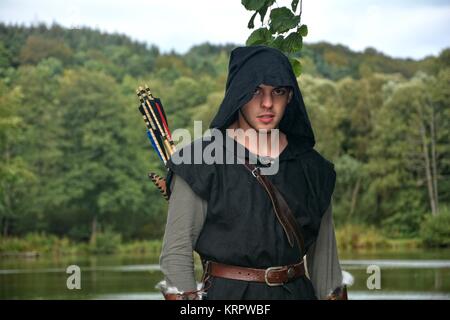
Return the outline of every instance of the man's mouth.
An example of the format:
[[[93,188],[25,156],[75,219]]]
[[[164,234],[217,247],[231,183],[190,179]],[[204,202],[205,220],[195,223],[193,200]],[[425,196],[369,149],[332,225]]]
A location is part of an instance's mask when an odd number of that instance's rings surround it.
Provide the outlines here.
[[[262,122],[266,124],[271,122],[275,116],[274,114],[264,114],[262,115],[261,115],[257,117],[260,122]]]

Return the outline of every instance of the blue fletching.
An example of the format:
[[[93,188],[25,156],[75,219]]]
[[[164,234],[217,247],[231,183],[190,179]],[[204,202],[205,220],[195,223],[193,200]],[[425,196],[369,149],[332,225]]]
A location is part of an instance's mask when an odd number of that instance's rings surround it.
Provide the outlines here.
[[[147,130],[147,135],[154,149],[158,155],[161,160],[162,162],[163,160],[163,159],[158,150],[149,130]]]

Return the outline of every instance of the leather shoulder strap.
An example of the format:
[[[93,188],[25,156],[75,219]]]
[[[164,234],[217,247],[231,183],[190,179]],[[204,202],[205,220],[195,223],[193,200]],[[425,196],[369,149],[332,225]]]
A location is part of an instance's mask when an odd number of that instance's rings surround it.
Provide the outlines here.
[[[257,167],[251,164],[246,160],[244,165],[264,188],[268,194],[271,200],[276,216],[278,220],[282,226],[288,239],[289,243],[292,248],[294,245],[294,241],[296,241],[298,245],[301,252],[301,258],[305,254],[304,241],[301,231],[300,227],[297,222],[291,210],[283,196],[275,186],[271,182],[268,178],[260,174],[260,169]]]

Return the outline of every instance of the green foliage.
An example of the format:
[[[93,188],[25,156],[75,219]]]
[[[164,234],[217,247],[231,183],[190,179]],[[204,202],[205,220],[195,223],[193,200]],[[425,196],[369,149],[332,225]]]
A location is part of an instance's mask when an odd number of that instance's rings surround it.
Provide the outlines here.
[[[434,215],[428,214],[420,229],[420,235],[425,245],[431,247],[450,247],[450,206],[446,206],[441,208],[439,215]]]
[[[95,243],[75,242],[66,237],[60,237],[43,233],[29,233],[21,237],[0,237],[0,256],[15,256],[34,257],[42,255],[50,256],[81,255],[92,254],[94,255],[111,254],[115,253],[127,255],[142,255],[158,257],[161,251],[162,243],[161,239],[142,241],[137,241],[122,243],[121,235],[110,230],[97,235],[97,240]]]
[[[0,70],[2,70],[8,68],[11,64],[11,56],[10,52],[6,49],[4,43],[0,41]]]
[[[336,84],[330,80],[311,77],[312,76],[306,74],[299,79],[299,84],[302,89],[303,97],[305,103],[308,107],[308,113],[314,128],[321,128],[314,131],[318,149],[322,151],[326,157],[335,159],[340,153],[341,147],[344,141],[344,137],[339,127],[346,116],[340,102],[340,93]]]
[[[0,237],[0,255],[11,255],[21,253],[28,253],[29,255],[50,254],[54,255],[71,254],[76,253],[76,249],[71,241],[66,237],[60,238],[53,235],[49,235],[41,233],[29,233],[22,238],[12,237],[4,238]]]
[[[290,33],[286,38],[281,47],[285,50],[283,51],[291,52],[295,52],[299,51],[302,47],[302,43],[303,39],[301,35],[298,33]]]
[[[385,248],[389,245],[387,240],[378,230],[373,227],[362,225],[355,225],[349,224],[344,226],[337,229],[336,234],[336,238],[337,244],[340,248],[344,250],[359,249],[376,249]]]
[[[188,109],[198,105],[204,103],[206,99],[206,95],[208,94],[208,81],[204,81],[200,82],[192,78],[184,77],[180,77],[173,83],[173,91],[178,93],[171,96],[168,102],[169,107],[168,110],[170,111],[175,110],[173,111],[182,110],[188,108]]]
[[[112,254],[117,252],[121,243],[122,239],[121,234],[114,232],[110,230],[106,230],[97,234],[94,242],[90,244],[89,248],[89,252],[95,254]]]
[[[260,28],[254,31],[253,31],[247,40],[246,43],[247,46],[257,45],[264,44],[273,38],[271,36],[271,32],[266,28]]]
[[[66,45],[63,42],[38,36],[31,36],[27,39],[26,43],[22,49],[20,55],[20,60],[22,64],[36,64],[42,60],[49,57],[53,57],[62,61],[67,61],[71,58],[72,50]]]
[[[302,37],[306,37],[308,34],[308,29],[307,25],[301,25],[297,30],[297,31]],[[295,10],[294,8],[293,10]]]
[[[28,185],[32,185],[35,180],[35,176],[31,170],[29,164],[24,160],[20,151],[20,145],[24,143],[24,138],[22,133],[27,124],[23,120],[20,107],[23,97],[21,90],[17,88],[10,90],[0,81],[0,220],[2,223],[2,228],[1,232],[5,235],[9,233],[11,225],[16,220],[20,218],[20,213],[25,209],[23,200],[26,199]]]
[[[228,58],[234,46],[229,44],[223,45],[213,45],[207,42],[207,43],[194,46],[188,51],[184,57],[187,66],[192,70],[192,74],[197,75],[199,74],[206,75],[216,78],[226,72],[228,65]]]
[[[56,180],[59,186],[61,199],[71,199],[70,204],[84,208],[88,211],[103,214],[125,210],[136,211],[143,203],[145,197],[142,185],[136,182],[139,174],[134,166],[130,167],[129,162],[135,162],[136,156],[133,152],[132,144],[134,134],[126,123],[131,120],[129,114],[123,111],[123,107],[127,103],[118,93],[118,87],[114,80],[105,75],[81,70],[66,73],[61,79],[60,101],[64,101],[65,111],[62,115],[63,126],[68,130],[61,138],[63,152],[72,156],[61,165],[67,175]],[[123,148],[125,141],[129,141],[128,148]]]
[[[258,13],[260,15],[262,26],[251,33],[246,42],[246,46],[259,45],[265,45],[279,49],[284,52],[288,56],[293,68],[295,75],[299,76],[302,70],[300,62],[298,59],[299,53],[303,45],[303,38],[308,34],[307,25],[300,25],[301,13],[301,9],[298,15],[294,14],[300,1],[296,0],[291,1],[291,8],[283,7],[272,8],[275,0],[242,0],[241,2],[246,9],[250,11],[254,11],[248,23],[247,27],[252,30],[255,26],[254,21]],[[268,10],[270,11],[268,24],[264,24],[264,19]],[[284,34],[296,28],[298,28],[287,35]],[[300,5],[301,8],[301,0]]]
[[[259,0],[242,0],[241,2],[247,10],[260,10],[265,6],[269,5],[275,1]]]
[[[278,33],[284,33],[294,28],[299,24],[300,20],[300,16],[296,16],[289,8],[285,7],[277,8],[271,10],[270,17],[270,21],[269,25],[272,32],[276,31]]]
[[[335,169],[339,178],[336,183],[336,190],[334,196],[335,199],[345,199],[345,201],[339,201],[335,208],[334,213],[335,220],[338,225],[349,221],[361,223],[367,221],[367,217],[358,212],[361,207],[359,201],[359,190],[365,177],[364,164],[347,154],[344,154],[335,161]]]
[[[425,205],[426,199],[422,190],[415,188],[408,188],[404,187],[403,189],[399,190],[392,195],[390,208],[387,208],[386,217],[383,219],[381,224],[384,231],[392,237],[418,237],[420,228],[424,214],[427,210]]]
[[[149,170],[165,175],[165,170],[149,145],[134,92],[138,84],[148,83],[154,94],[162,98],[172,130],[181,127],[192,129],[193,120],[202,120],[205,128],[215,114],[223,98],[230,52],[236,44],[214,45],[207,43],[192,47],[186,54],[160,53],[158,48],[133,41],[124,36],[85,29],[70,30],[57,26],[7,26],[0,23],[0,231],[6,235],[20,236],[36,232],[83,243],[74,247],[77,252],[89,252],[94,221],[98,230],[114,230],[124,241],[161,239],[166,221],[167,203],[146,177]],[[302,38],[307,35],[307,27],[301,24],[283,34],[271,34],[270,25],[278,27],[288,21],[269,21],[274,1],[243,1],[252,11],[253,25],[260,17],[264,34],[253,39],[260,44],[267,40],[274,47],[301,52],[289,56],[295,69],[303,69],[299,83],[315,133],[317,150],[336,164],[337,180],[334,196],[334,213],[337,226],[354,225],[369,225],[380,234],[399,239],[418,236],[421,225],[430,210],[423,146],[427,146],[431,157],[431,116],[435,117],[436,176],[441,210],[450,203],[450,149],[448,141],[450,122],[450,93],[449,49],[443,50],[439,56],[418,61],[390,58],[373,49],[357,53],[344,46],[324,43],[304,44]],[[369,239],[345,240],[347,247],[358,247],[370,242],[381,243],[374,232]],[[4,240],[5,245],[31,251],[33,245],[14,240]],[[144,252],[148,244],[143,242],[116,250]],[[291,1],[292,17],[298,15],[300,1]],[[426,131],[425,144],[420,138],[422,122]],[[355,227],[353,233],[365,233],[367,229]],[[287,12],[285,8],[274,12],[271,17]],[[43,253],[50,249],[42,240]],[[117,243],[117,236],[106,234],[111,238]],[[66,244],[59,244],[64,252]],[[53,247],[59,243],[51,240]]]
[[[124,254],[131,254],[135,255],[138,254],[155,256],[156,257],[160,255],[162,248],[162,241],[160,240],[154,240],[150,241],[137,241],[130,243],[121,245],[119,248],[119,253]]]

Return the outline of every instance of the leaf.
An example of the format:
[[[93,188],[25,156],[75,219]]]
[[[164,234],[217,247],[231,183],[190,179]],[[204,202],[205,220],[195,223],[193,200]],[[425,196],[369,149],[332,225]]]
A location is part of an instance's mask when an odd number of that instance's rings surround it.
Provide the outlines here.
[[[262,44],[267,42],[271,39],[271,35],[270,31],[266,28],[259,28],[251,33],[248,39],[247,38],[246,45],[248,46]]]
[[[299,24],[300,20],[300,16],[295,16],[290,9],[286,7],[277,8],[272,10],[270,16],[271,21],[270,26],[271,30],[279,33],[283,33],[295,27]]]
[[[308,29],[307,25],[301,25],[297,30],[297,31],[302,37],[306,37],[308,33]]]
[[[270,42],[270,46],[278,49],[282,51],[283,51],[284,36],[280,35],[276,38],[271,40]]]
[[[248,10],[252,11],[256,11],[255,14],[258,13],[260,14],[261,22],[262,23],[264,22],[264,18],[266,14],[268,9],[275,1],[276,0],[241,0],[242,5]],[[249,21],[249,25],[252,25],[251,21]],[[249,27],[251,30],[253,27],[252,28]]]
[[[295,59],[289,58],[289,60],[291,63],[295,76],[298,77],[301,73],[302,70],[302,66],[299,60]]]
[[[265,22],[264,21],[264,18],[267,12],[268,8],[268,6],[264,6],[263,8],[259,10],[260,17],[261,19],[261,23]]]
[[[300,0],[293,0],[291,4],[292,11],[295,12],[297,8],[299,1]]]
[[[257,10],[259,10],[265,5],[267,1],[263,0],[241,0],[242,5],[248,10],[254,11],[253,10],[259,11]]]
[[[255,12],[252,16],[250,20],[249,19],[248,27],[249,29],[253,29],[254,27],[254,20],[258,12]]]
[[[286,38],[283,43],[283,51],[290,53],[297,52],[301,50],[303,44],[303,40],[302,36],[298,33],[294,32],[289,34]]]

